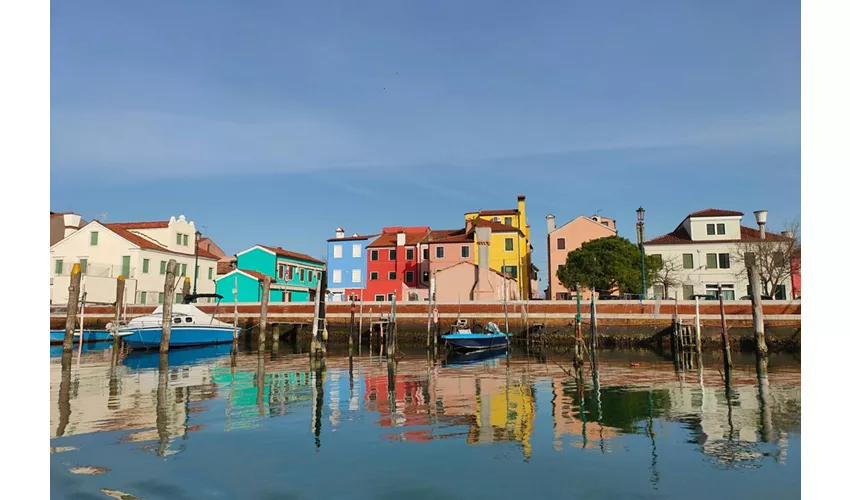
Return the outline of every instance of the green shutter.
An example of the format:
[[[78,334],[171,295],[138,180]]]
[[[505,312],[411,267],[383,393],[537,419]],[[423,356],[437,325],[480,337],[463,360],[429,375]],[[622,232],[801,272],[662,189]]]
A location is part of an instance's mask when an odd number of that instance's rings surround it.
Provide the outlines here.
[[[506,238],[505,241],[505,251],[513,251],[514,247],[514,243],[513,238]]]
[[[177,293],[175,303],[182,303],[183,299],[183,294],[181,293]]]
[[[146,304],[147,294],[147,292],[143,291],[141,293],[141,304]]]
[[[63,263],[62,259],[57,259],[55,262],[55,274],[57,275],[61,275],[62,273],[63,267]]]
[[[150,260],[148,259],[143,259],[143,273],[147,273],[149,272],[149,268]]]
[[[163,302],[163,298],[164,294],[160,292],[159,294],[158,292],[158,304],[162,304]]]
[[[97,246],[98,242],[98,232],[93,230],[90,234],[90,245],[93,246]]]
[[[181,245],[182,243],[182,235],[181,233],[177,233],[177,245]]]
[[[160,273],[161,275],[165,275],[166,273],[166,268],[167,264],[166,261],[160,261]]]
[[[209,268],[208,269],[208,279],[212,280],[213,278],[213,268],[211,267]]]
[[[181,264],[181,276],[184,277],[186,276],[187,264]]]
[[[122,259],[122,270],[121,275],[125,277],[125,278],[129,278],[130,272],[130,256],[123,256]]]
[[[80,261],[80,268],[81,274],[85,274],[87,270],[87,259],[83,258],[81,258]]]

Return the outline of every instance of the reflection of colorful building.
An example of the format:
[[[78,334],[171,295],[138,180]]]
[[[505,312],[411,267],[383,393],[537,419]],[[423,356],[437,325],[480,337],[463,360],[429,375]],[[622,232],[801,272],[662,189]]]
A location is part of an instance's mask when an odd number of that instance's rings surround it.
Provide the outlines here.
[[[428,406],[425,402],[425,389],[423,381],[406,375],[398,375],[394,388],[394,405],[390,405],[389,385],[388,376],[366,377],[365,382],[364,409],[368,411],[376,411],[380,413],[379,425],[383,427],[426,427],[430,425],[429,410]],[[410,431],[405,431],[403,435],[406,441],[423,442],[432,439],[430,427],[422,430]]]
[[[531,445],[530,440],[533,430],[534,408],[534,398],[531,388],[525,385],[515,385],[507,388],[499,381],[482,379],[481,389],[475,414],[475,422],[470,427],[467,439],[467,443],[474,444],[490,443],[498,441],[516,441],[522,443],[523,453],[526,458],[531,458]],[[485,391],[486,382],[491,382],[492,390]]]
[[[229,367],[217,366],[212,369],[212,383],[221,390],[221,394],[227,394],[230,415],[228,427],[243,428],[255,426],[260,415],[260,410],[258,406],[258,384],[256,372],[236,371],[232,373]],[[312,374],[308,372],[274,372],[265,374],[264,378],[261,405],[268,410],[270,415],[283,415],[286,410],[295,407],[308,407],[312,400],[311,381]]]

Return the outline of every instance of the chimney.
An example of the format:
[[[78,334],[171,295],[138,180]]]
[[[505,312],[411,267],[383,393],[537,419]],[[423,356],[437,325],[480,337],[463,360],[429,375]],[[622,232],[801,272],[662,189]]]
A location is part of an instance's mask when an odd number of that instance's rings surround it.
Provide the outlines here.
[[[68,236],[79,229],[81,222],[81,216],[73,213],[63,214],[64,230],[64,237]]]
[[[406,244],[406,235],[403,229],[400,229],[397,234],[397,246],[400,247],[404,247]]]
[[[338,227],[337,229],[336,227],[336,237],[337,239],[344,238],[344,230],[342,227]]]
[[[475,221],[471,218],[469,218],[465,220],[465,230],[467,233],[471,231],[473,227],[473,222]]]
[[[479,226],[475,228],[475,236],[478,253],[478,263],[476,269],[476,274],[475,295],[492,291],[489,286],[488,276],[490,267],[489,262],[489,249],[491,237],[491,227]]]
[[[792,231],[783,231],[782,230],[781,235],[787,238],[792,239],[794,238],[794,232]]]
[[[551,234],[556,228],[555,220],[555,216],[551,214],[550,214],[546,216],[547,224],[547,234]]]

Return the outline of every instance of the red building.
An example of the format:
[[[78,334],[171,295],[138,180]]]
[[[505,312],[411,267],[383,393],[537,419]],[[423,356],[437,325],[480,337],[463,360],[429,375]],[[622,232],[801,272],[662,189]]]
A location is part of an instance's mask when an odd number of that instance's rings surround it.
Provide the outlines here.
[[[801,296],[801,251],[798,247],[795,251],[791,261],[792,299],[799,299]]]
[[[427,238],[431,228],[426,227],[384,227],[381,235],[367,246],[367,283],[363,298],[366,301],[391,301],[394,295],[397,301],[424,300],[428,290]]]

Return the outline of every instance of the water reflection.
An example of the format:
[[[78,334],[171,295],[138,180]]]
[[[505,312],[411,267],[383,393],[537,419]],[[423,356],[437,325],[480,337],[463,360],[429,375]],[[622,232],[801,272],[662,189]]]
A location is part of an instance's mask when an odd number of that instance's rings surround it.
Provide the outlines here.
[[[215,348],[173,350],[164,361],[155,353],[125,352],[111,349],[83,351],[79,367],[68,356],[51,359],[51,439],[118,431],[117,445],[134,445],[161,457],[179,453],[188,461],[192,435],[215,443],[220,433],[249,436],[244,431],[293,423],[285,434],[306,437],[307,419],[314,450],[375,434],[381,442],[420,444],[446,439],[477,450],[489,450],[525,461],[547,460],[576,451],[615,456],[633,451],[641,455],[645,468],[644,483],[658,489],[670,475],[671,446],[700,452],[715,469],[761,467],[766,459],[781,465],[787,459],[789,435],[800,434],[800,364],[775,364],[769,374],[767,363],[735,363],[734,386],[725,383],[721,365],[710,359],[696,361],[697,370],[677,370],[673,363],[650,353],[603,352],[582,370],[562,370],[571,358],[551,351],[544,356],[524,356],[521,351],[442,359],[408,354],[400,362],[369,354],[361,357],[333,356],[315,362],[283,345],[276,354]],[[684,441],[658,429],[680,428],[688,435]],[[634,438],[642,440],[643,451],[635,449]],[[628,360],[641,357],[638,368]],[[78,390],[72,390],[72,380],[79,380]]]

